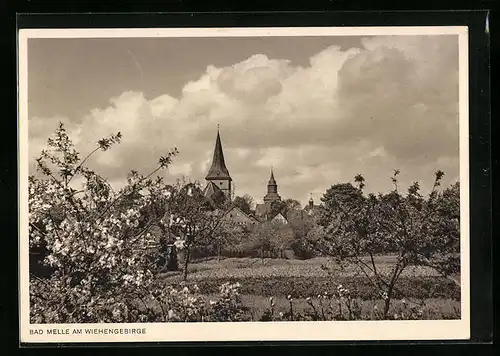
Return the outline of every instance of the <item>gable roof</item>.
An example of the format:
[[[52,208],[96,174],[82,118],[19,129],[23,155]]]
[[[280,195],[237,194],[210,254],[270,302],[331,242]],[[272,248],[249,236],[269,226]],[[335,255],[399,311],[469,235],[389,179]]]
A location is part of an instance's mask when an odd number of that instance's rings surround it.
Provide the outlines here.
[[[253,216],[242,211],[239,207],[235,206],[234,206],[229,209],[228,209],[224,215],[225,216],[226,216],[230,213],[235,211],[243,216],[249,218],[247,219],[253,220],[256,222],[260,221],[259,220]]]
[[[279,212],[273,216],[268,220],[270,221],[274,221],[275,219],[280,220],[283,220],[288,223],[288,221],[286,217],[280,212]],[[281,216],[281,219],[280,218]]]
[[[218,186],[214,183],[210,181],[209,181],[205,187],[203,191],[203,195],[206,197],[211,199],[215,193],[219,190],[220,190]]]

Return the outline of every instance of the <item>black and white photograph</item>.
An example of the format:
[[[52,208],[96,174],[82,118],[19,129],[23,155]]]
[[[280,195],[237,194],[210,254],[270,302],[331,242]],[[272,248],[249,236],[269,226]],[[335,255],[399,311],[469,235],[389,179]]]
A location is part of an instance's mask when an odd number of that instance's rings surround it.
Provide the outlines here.
[[[179,341],[315,339],[327,340],[467,338],[469,314],[468,238],[467,31],[466,27],[276,28],[77,30],[21,30],[19,42],[19,110],[21,211],[20,262],[21,337],[30,342],[93,341]]]

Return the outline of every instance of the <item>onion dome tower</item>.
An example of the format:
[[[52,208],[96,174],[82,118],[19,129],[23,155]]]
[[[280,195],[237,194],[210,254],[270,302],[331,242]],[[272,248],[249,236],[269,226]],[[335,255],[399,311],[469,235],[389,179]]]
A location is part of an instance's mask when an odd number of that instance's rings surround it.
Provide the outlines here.
[[[267,193],[263,199],[266,204],[270,204],[274,201],[278,201],[282,200],[278,193],[278,190],[276,181],[274,177],[273,169],[271,167],[271,173],[270,178],[268,182],[267,189]]]

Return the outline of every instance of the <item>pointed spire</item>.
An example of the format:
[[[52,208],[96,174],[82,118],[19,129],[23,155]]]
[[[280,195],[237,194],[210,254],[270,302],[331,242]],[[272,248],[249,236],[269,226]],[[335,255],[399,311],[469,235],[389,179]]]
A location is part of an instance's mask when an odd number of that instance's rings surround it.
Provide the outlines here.
[[[276,181],[275,180],[273,171],[273,167],[271,167],[271,171],[270,178],[268,184],[269,185],[276,185]]]
[[[270,176],[267,187],[267,193],[265,197],[264,196],[264,201],[265,203],[269,203],[273,201],[277,201],[281,200],[281,198],[278,193],[278,187],[276,181],[274,177],[274,172],[273,167],[271,167]]]
[[[224,179],[231,180],[229,172],[225,164],[224,156],[220,137],[219,128],[218,124],[216,142],[213,157],[212,164],[207,176],[204,178],[208,180],[213,179]]]

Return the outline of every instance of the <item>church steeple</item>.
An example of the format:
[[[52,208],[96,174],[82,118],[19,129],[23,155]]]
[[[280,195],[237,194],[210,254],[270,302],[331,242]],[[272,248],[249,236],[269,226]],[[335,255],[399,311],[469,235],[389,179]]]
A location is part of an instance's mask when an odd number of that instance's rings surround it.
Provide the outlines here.
[[[274,177],[274,173],[272,168],[271,167],[271,172],[267,187],[267,193],[265,197],[264,198],[264,202],[266,203],[270,203],[274,201],[278,201],[282,199],[281,198],[278,194],[276,181]]]
[[[277,185],[274,177],[273,169],[271,166],[271,174],[270,178],[268,182],[268,186],[271,185],[275,185],[275,186]]]
[[[217,130],[217,134],[214,152],[213,157],[212,164],[205,179],[208,180],[232,180],[229,172],[226,166],[223,151],[220,137],[219,128]]]
[[[231,199],[232,179],[228,170],[226,166],[223,152],[219,130],[219,125],[217,125],[217,134],[214,151],[213,157],[212,164],[205,178],[208,184],[205,190],[205,195],[212,197],[216,191],[222,191],[227,198]]]

